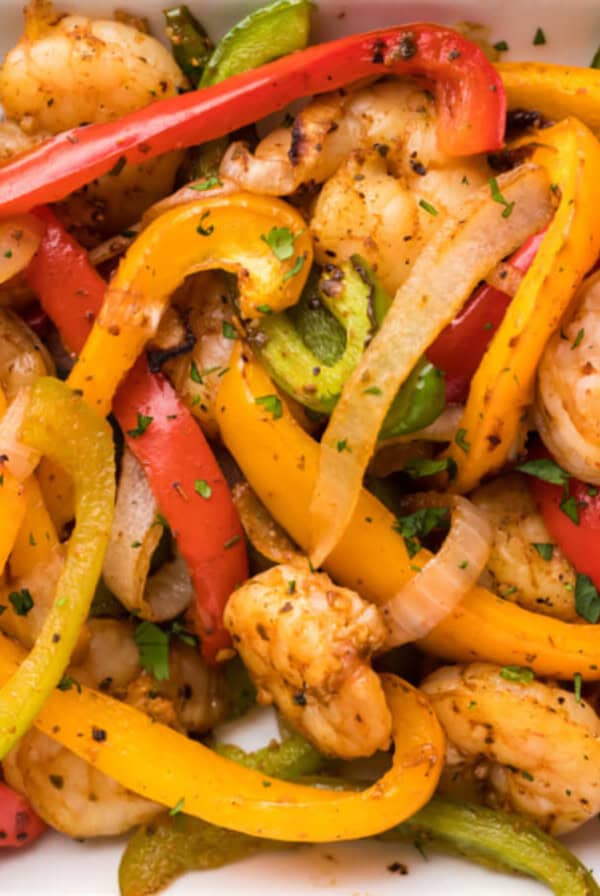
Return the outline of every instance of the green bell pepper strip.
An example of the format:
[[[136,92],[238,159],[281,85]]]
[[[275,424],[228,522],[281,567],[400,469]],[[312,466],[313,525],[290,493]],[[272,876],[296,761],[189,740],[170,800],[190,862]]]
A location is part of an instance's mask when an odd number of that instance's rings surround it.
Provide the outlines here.
[[[76,525],[70,538],[65,565],[57,585],[55,599],[33,648],[9,681],[0,690],[0,760],[4,757],[31,725],[51,692],[60,680],[69,662],[81,628],[87,616],[100,574],[111,527],[115,490],[115,467],[111,428],[83,399],[58,380],[48,377],[39,380],[34,384],[20,434],[22,441],[63,468],[73,479],[75,491]]]
[[[518,872],[532,877],[544,884],[557,896],[598,896],[600,891],[591,874],[567,848],[525,819],[489,809],[436,796],[411,819],[378,838],[390,841],[407,839],[429,848],[460,855],[471,861],[497,870]],[[189,870],[206,870],[234,862],[258,852],[281,848],[284,844],[232,832],[184,815],[173,817],[166,814],[139,828],[129,842],[120,864],[119,877],[121,896],[149,896],[166,886],[179,875]],[[330,778],[315,778],[310,782],[317,786],[352,788],[352,783]]]
[[[212,54],[214,47],[204,28],[184,4],[163,10],[166,23],[166,30],[167,36],[172,46],[172,52],[177,63],[194,87],[198,84],[206,65]]]
[[[323,764],[323,758],[315,748],[299,734],[292,734],[276,746],[268,746],[253,752],[247,752],[234,745],[228,744],[216,744],[215,752],[244,766],[258,771],[266,775],[287,780],[299,780],[302,776],[314,774],[319,771]]]
[[[289,848],[289,844],[259,838],[216,826],[197,818],[182,814],[172,815],[165,813],[139,828],[130,839],[121,860],[119,868],[119,884],[121,896],[149,896],[162,890],[178,877],[188,871],[198,871],[214,869],[240,860],[257,853]]]
[[[234,26],[218,43],[203,73],[199,87],[212,86],[232,76],[260,66],[307,46],[309,35],[311,14],[313,7],[311,0],[275,0],[271,3],[251,13]]]
[[[312,3],[307,0],[276,0],[270,4],[250,14],[235,25],[218,43],[208,63],[203,63],[203,74],[199,87],[208,87],[218,83],[226,78],[255,68],[267,62],[305,48],[308,43]],[[228,137],[221,137],[203,144],[193,149],[190,163],[185,168],[190,180],[207,179],[217,176],[220,163],[229,143]]]
[[[380,837],[385,840],[409,839],[427,847],[463,856],[472,861],[500,871],[511,871],[527,875],[546,885],[556,896],[599,896],[600,889],[588,869],[562,844],[523,817],[437,796],[411,818]]]
[[[384,318],[391,302],[371,268],[358,256],[353,256],[351,261],[334,270],[335,276],[326,268],[320,279],[313,272],[297,305],[279,314],[260,318],[248,332],[248,338],[261,361],[279,387],[312,411],[330,415],[339,399],[344,383],[359,362],[365,347]],[[435,420],[445,408],[445,387],[443,373],[426,359],[421,359],[391,405],[379,438],[388,439],[422,429]]]

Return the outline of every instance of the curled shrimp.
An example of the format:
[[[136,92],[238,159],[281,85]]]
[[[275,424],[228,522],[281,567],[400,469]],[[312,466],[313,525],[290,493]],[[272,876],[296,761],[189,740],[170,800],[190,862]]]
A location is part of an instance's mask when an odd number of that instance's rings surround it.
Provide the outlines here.
[[[575,313],[551,338],[542,357],[538,371],[537,395],[535,407],[535,421],[541,437],[556,459],[567,471],[585,481],[600,485],[600,364],[597,359],[600,346],[600,271],[585,281],[575,299]]]
[[[574,569],[550,535],[532,497],[525,477],[516,473],[497,478],[477,489],[471,496],[472,502],[486,514],[491,525],[492,545],[486,568],[490,580],[485,583],[502,597],[530,610],[572,622],[582,621],[575,608],[574,592],[576,575]],[[542,556],[536,546],[546,546],[550,556]]]
[[[78,15],[58,16],[47,2],[34,0],[26,8],[25,31],[19,42],[6,56],[0,74],[0,98],[7,118],[17,122],[26,134],[48,133],[53,134],[87,123],[112,120],[144,106],[158,98],[175,95],[178,88],[186,86],[185,78],[168,50],[154,38],[126,24]]]
[[[125,789],[119,784],[41,732],[31,729],[3,761],[4,774],[9,785],[26,797],[40,817],[55,829],[75,838],[116,835],[151,820],[163,807]]]
[[[89,18],[81,15],[59,16],[46,0],[32,0],[26,9],[24,34],[16,46],[7,54],[0,72],[0,99],[12,130],[4,135],[10,153],[26,146],[28,140],[64,131],[83,124],[109,121],[141,108],[158,99],[175,95],[187,85],[186,80],[170,53],[158,40],[123,22]],[[67,224],[79,224],[77,235],[91,245],[96,234],[113,233],[137,220],[145,209],[171,191],[182,153],[174,152],[153,159],[142,165],[128,165],[88,186],[60,206]],[[17,140],[16,125],[22,135]]]
[[[388,748],[391,734],[391,718],[379,678],[369,665],[370,656],[385,642],[385,627],[376,607],[365,602],[355,592],[335,586],[326,574],[310,572],[304,562],[276,566],[250,580],[232,593],[225,611],[225,623],[258,689],[258,700],[263,703],[274,702],[283,715],[324,753],[345,758],[371,755],[375,750]]]
[[[508,809],[526,815],[552,834],[563,834],[578,827],[600,810],[600,720],[589,704],[555,685],[533,681],[525,683],[507,667],[505,672],[490,664],[477,663],[466,666],[442,667],[426,678],[421,687],[428,696],[448,738],[446,781],[465,777],[477,782],[480,797],[492,807]]]
[[[222,160],[220,175],[235,181],[242,189],[274,195],[286,195],[311,182],[320,183],[327,181],[352,151],[375,148],[387,162],[393,174],[406,176],[417,181],[439,168],[457,166],[455,190],[464,198],[469,188],[476,189],[478,175],[486,166],[475,160],[452,162],[440,152],[437,144],[436,115],[431,94],[409,81],[392,80],[349,91],[328,94],[315,98],[296,118],[291,127],[277,128],[263,139],[253,155],[243,143],[233,143]]]

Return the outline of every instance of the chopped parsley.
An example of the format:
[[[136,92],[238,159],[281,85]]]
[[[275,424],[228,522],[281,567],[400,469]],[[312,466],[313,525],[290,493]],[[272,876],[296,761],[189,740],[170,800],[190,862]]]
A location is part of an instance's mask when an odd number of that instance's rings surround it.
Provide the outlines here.
[[[153,421],[154,417],[137,413],[137,424],[136,428],[127,431],[127,435],[134,439],[141,437],[147,430]]]
[[[206,480],[202,479],[197,479],[194,483],[194,489],[196,493],[205,499],[209,499],[212,495],[212,489]]]
[[[24,588],[19,591],[11,592],[8,597],[9,601],[12,605],[16,615],[26,617],[35,604],[31,594],[27,588]]]
[[[274,420],[281,418],[283,413],[281,401],[277,395],[272,394],[270,395],[261,396],[255,399],[255,404],[264,407],[267,412],[271,413]]]
[[[466,440],[467,430],[463,428],[459,428],[457,432],[454,439],[455,443],[462,449],[464,453],[468,454],[472,445]]]
[[[579,703],[581,702],[582,682],[582,677],[581,673],[575,673],[574,678],[574,693],[576,702]]]
[[[65,674],[61,679],[57,685],[57,688],[62,691],[66,691],[71,690],[74,686],[80,694],[82,690],[80,683],[74,678],[70,676]]]
[[[210,211],[205,211],[201,216],[199,224],[197,228],[197,233],[202,236],[209,237],[214,231],[214,225],[210,225],[205,228],[204,223],[210,215]]]
[[[577,574],[575,590],[575,608],[578,615],[590,623],[595,624],[600,620],[600,596],[590,577],[583,574]]]
[[[382,394],[382,392],[380,388],[376,386],[372,386],[364,390],[364,394],[374,395],[377,396]]]
[[[494,49],[499,52],[506,52],[510,49],[508,44],[505,40],[501,40],[492,45]]]
[[[295,261],[293,267],[282,277],[284,283],[299,273],[302,269],[304,265],[305,261],[305,256],[298,256]]]
[[[511,682],[528,683],[532,682],[535,676],[533,670],[527,667],[516,666],[512,665],[508,665],[501,668],[500,675],[503,679]]]
[[[202,384],[203,380],[198,369],[196,362],[192,359],[190,373],[190,377],[192,381],[198,384]]]
[[[439,212],[435,207],[424,199],[419,200],[419,206],[425,211],[429,214],[433,216],[438,216]]]
[[[581,343],[585,335],[585,331],[582,327],[578,332],[571,346],[572,350],[576,349]]]
[[[545,34],[542,28],[538,27],[535,33],[533,40],[533,45],[537,46],[544,45],[547,43]]]
[[[413,479],[418,479],[424,477],[430,476],[447,471],[451,479],[455,478],[457,473],[457,466],[455,461],[451,457],[446,457],[435,460],[427,458],[414,458],[408,461],[403,470]]]
[[[419,510],[411,514],[396,518],[393,527],[398,533],[402,535],[410,558],[417,554],[421,547],[420,538],[430,534],[435,528],[449,528],[449,509],[445,508],[428,507]]]
[[[158,681],[169,680],[169,635],[156,625],[148,621],[144,621],[136,627],[135,640],[138,648],[140,665]]]
[[[590,65],[590,67],[596,69],[600,69],[600,46],[599,46],[595,53]]]
[[[284,261],[292,257],[294,253],[294,242],[296,237],[290,229],[285,227],[273,227],[268,234],[262,234],[261,238],[269,247],[278,260]]]
[[[260,312],[261,314],[270,315],[273,313],[271,308],[270,305],[266,304],[263,304],[256,306],[256,310]]]
[[[349,453],[351,449],[348,446],[347,439],[341,439],[343,440],[339,440],[336,444],[336,448],[338,452],[338,453],[342,453],[344,451],[348,451]]]
[[[575,525],[579,525],[579,506],[577,501],[574,496],[569,496],[565,493],[559,505],[560,509]]]
[[[198,637],[187,630],[184,624],[177,620],[174,620],[171,626],[171,635],[175,636],[183,643],[194,648],[198,646]]]
[[[174,807],[169,810],[169,816],[175,816],[181,813],[185,802],[185,798],[183,796],[177,803]]]
[[[500,204],[504,207],[502,214],[502,218],[508,218],[511,214],[514,208],[515,202],[510,202],[504,197],[499,188],[497,178],[491,177],[488,182],[490,186],[492,198],[494,201]]]
[[[227,321],[223,321],[222,326],[222,334],[224,338],[231,340],[237,340],[237,332],[235,328],[231,323]]]
[[[547,561],[551,561],[553,557],[554,549],[554,544],[550,543],[531,543],[532,546],[537,552],[543,560]]]
[[[548,458],[531,460],[517,466],[516,469],[521,472],[555,485],[566,486],[569,481],[569,474],[552,460]]]
[[[222,185],[222,183],[218,177],[213,175],[206,178],[205,180],[189,185],[191,189],[202,192]]]

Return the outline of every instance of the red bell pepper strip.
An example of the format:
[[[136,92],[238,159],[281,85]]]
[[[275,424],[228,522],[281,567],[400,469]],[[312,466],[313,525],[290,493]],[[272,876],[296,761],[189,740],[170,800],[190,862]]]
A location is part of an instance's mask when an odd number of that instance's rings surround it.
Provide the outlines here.
[[[138,164],[168,151],[206,142],[252,123],[283,108],[296,99],[334,90],[366,77],[395,74],[420,76],[435,89],[440,149],[451,155],[465,155],[497,149],[502,145],[505,124],[506,98],[501,78],[479,48],[453,30],[437,25],[419,23],[378,30],[318,45],[287,56],[252,71],[242,73],[216,85],[159,101],[115,121],[76,128],[55,136],[0,170],[0,215],[6,216],[27,211],[40,204],[59,200],[125,161]]]
[[[446,397],[447,402],[464,403],[467,399],[471,380],[504,316],[512,298],[509,294],[485,283],[477,289],[467,304],[451,324],[446,327],[426,352],[428,360],[445,373]],[[510,259],[509,264],[521,274],[525,273],[533,261],[545,234],[545,231],[532,235]]]
[[[600,490],[570,476],[567,488],[532,477],[528,477],[531,494],[542,516],[549,533],[578,572],[590,576],[596,588],[600,589]],[[546,448],[539,442],[529,454],[530,459],[553,458]],[[565,499],[569,502],[565,506]]]
[[[17,793],[4,783],[0,782],[0,848],[5,847],[20,848],[33,842],[47,827],[34,811],[24,797]]]
[[[204,658],[213,663],[220,650],[229,646],[230,640],[222,621],[223,610],[231,591],[248,576],[246,551],[242,528],[227,485],[203,433],[166,379],[149,371],[142,357],[118,390],[114,404],[114,411],[131,450],[145,469],[153,493],[175,537],[190,574],[196,596],[195,618]],[[103,302],[106,284],[90,263],[84,250],[72,239],[50,209],[40,208],[35,213],[47,224],[44,238],[27,271],[27,280],[70,349],[80,351]],[[138,413],[153,419],[141,436],[135,438],[127,433],[138,429]],[[202,497],[198,490],[208,493],[205,487],[194,485],[203,481],[211,488],[210,498]]]

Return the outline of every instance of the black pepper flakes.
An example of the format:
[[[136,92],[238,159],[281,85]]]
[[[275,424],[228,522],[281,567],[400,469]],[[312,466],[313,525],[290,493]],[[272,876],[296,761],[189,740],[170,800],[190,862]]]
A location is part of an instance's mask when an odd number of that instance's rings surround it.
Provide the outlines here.
[[[93,740],[99,743],[106,741],[108,736],[106,730],[92,725],[92,736]]]

